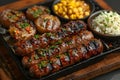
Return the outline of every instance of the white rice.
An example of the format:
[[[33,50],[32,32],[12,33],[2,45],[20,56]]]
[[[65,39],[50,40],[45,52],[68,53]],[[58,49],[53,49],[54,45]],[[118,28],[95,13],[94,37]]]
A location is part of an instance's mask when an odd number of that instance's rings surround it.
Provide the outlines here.
[[[120,15],[118,13],[111,11],[107,12],[109,11],[102,11],[104,12],[100,12],[102,13],[96,17],[94,17],[96,18],[92,20],[92,25],[93,29],[97,31],[98,32],[102,33],[103,34],[119,35],[120,35]]]

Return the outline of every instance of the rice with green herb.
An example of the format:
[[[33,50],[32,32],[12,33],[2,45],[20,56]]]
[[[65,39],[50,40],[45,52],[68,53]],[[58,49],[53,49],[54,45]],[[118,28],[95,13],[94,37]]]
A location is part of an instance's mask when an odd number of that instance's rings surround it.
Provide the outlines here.
[[[100,13],[101,14],[94,18],[96,19],[93,19],[92,24],[93,29],[97,31],[98,32],[105,34],[118,35],[120,35],[120,15],[117,13],[112,11],[106,12],[108,11],[104,11]]]

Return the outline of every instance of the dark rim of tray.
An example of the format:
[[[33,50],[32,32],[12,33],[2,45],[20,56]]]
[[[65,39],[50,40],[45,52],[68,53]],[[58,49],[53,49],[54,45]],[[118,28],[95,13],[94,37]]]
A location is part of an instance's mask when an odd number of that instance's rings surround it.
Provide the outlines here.
[[[7,42],[6,40],[5,42],[4,35],[2,34],[6,33],[3,31],[4,33],[0,33],[0,36],[3,38],[0,38],[1,40],[1,42],[3,42],[5,46],[8,50],[10,55],[15,61],[20,70],[24,75],[24,77],[28,80],[55,80],[60,77],[64,76],[78,70],[88,66],[89,65],[99,61],[99,60],[103,59],[104,56],[110,53],[115,51],[120,50],[120,41],[119,39],[115,40],[111,40],[110,41],[102,39],[101,39],[105,48],[105,50],[100,54],[94,56],[90,58],[76,63],[60,70],[56,72],[49,74],[46,76],[39,78],[34,78],[29,76],[28,72],[29,71],[25,69],[22,64],[20,58],[19,60],[18,56],[15,55],[14,52]],[[46,0],[46,2],[36,4],[36,5],[40,5],[49,6],[50,9],[52,4],[51,3],[55,0]],[[95,6],[95,11],[102,10],[102,9],[97,3],[92,0],[90,0]],[[112,43],[113,47],[111,48],[110,49],[107,43],[111,42],[112,41]],[[20,9],[23,11],[32,6],[29,6],[23,9]],[[99,36],[98,38],[100,38]],[[86,23],[86,20],[85,21]]]

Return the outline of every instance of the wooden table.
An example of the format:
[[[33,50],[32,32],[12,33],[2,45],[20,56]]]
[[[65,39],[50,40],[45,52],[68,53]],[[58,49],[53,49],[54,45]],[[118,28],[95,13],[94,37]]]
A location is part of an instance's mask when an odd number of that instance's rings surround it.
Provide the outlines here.
[[[116,53],[112,53],[106,56],[105,57],[104,59],[95,64],[89,66],[85,68],[75,72],[66,76],[60,78],[57,80],[87,80],[106,73],[114,70],[120,68],[120,52],[114,52]],[[2,74],[3,79],[4,78],[3,80],[8,80],[13,79],[20,80],[18,79],[23,80],[24,80],[23,74],[21,72],[17,66],[17,64],[16,64],[8,53],[7,48],[4,47],[3,43],[0,43],[0,62],[2,62],[2,64],[0,66],[5,67],[1,69],[0,67],[0,78]],[[37,4],[36,3],[45,1],[47,0],[20,0],[16,1],[16,2],[1,6],[0,7],[0,11],[4,10],[5,9],[11,8],[12,9],[20,9],[33,4]],[[105,0],[94,0],[105,9],[110,9],[108,10],[112,9],[103,1]],[[8,77],[5,79],[5,78],[7,75]],[[8,74],[6,75],[3,74]]]

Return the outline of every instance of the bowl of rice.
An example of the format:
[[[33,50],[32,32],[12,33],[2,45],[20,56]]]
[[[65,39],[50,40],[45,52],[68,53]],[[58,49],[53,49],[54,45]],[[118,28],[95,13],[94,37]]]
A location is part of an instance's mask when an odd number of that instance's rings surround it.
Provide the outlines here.
[[[119,37],[120,35],[120,16],[117,12],[110,10],[102,10],[98,11],[92,14],[88,19],[88,28],[96,34],[104,37]]]

